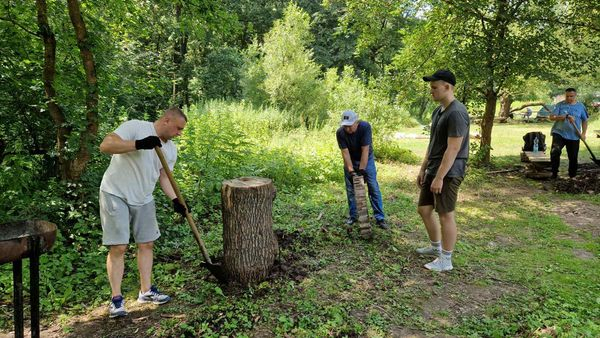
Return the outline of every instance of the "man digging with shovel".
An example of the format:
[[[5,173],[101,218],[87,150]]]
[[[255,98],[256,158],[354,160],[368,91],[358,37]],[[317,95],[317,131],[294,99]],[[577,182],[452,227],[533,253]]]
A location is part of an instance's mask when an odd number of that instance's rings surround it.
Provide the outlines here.
[[[576,100],[577,94],[575,88],[567,88],[565,91],[565,100],[557,104],[554,110],[549,117],[550,121],[555,121],[551,131],[552,137],[551,156],[552,176],[553,180],[557,178],[560,164],[560,157],[564,146],[566,148],[569,161],[568,172],[570,178],[576,177],[578,166],[578,158],[580,139],[585,140],[587,125],[588,113],[584,105]]]
[[[108,246],[107,271],[112,293],[112,297],[109,309],[109,318],[121,317],[127,315],[121,290],[121,285],[124,272],[124,257],[129,241],[131,226],[137,247],[137,261],[140,277],[140,289],[137,300],[141,303],[165,304],[171,297],[160,292],[151,282],[153,259],[153,243],[160,235],[156,215],[155,203],[152,194],[158,180],[163,191],[173,202],[174,211],[185,216],[187,209],[178,199],[168,179],[154,150],[156,146],[162,148],[170,169],[174,167],[177,157],[177,149],[171,139],[180,136],[187,123],[187,118],[179,108],[173,107],[166,110],[160,118],[154,122],[131,120],[120,125],[116,130],[105,137],[100,146],[100,151],[112,155],[111,162],[103,177],[99,191],[100,215],[103,232],[103,244]]]

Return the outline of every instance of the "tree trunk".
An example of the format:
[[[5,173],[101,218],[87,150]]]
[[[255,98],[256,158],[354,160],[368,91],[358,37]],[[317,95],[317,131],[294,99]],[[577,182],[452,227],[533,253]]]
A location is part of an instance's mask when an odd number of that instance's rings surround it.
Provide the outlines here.
[[[223,265],[229,280],[244,285],[264,280],[268,275],[274,263],[275,258],[278,252],[278,243],[272,228],[272,203],[275,196],[275,187],[270,179],[255,177],[243,177],[236,179],[228,180],[223,182],[221,194],[222,202],[224,254]]]
[[[74,158],[70,159],[65,155],[66,143],[73,129],[62,110],[55,100],[56,92],[53,86],[56,70],[56,43],[55,36],[48,23],[46,0],[36,0],[38,26],[44,43],[44,63],[43,80],[47,100],[48,110],[57,129],[57,145],[59,175],[62,180],[78,180],[83,173],[90,158],[89,144],[96,138],[98,127],[98,116],[97,112],[98,96],[98,89],[93,56],[87,41],[87,33],[80,9],[78,0],[68,0],[69,15],[73,24],[86,76],[87,87],[86,108],[86,117],[87,123],[85,131],[81,132],[79,148]]]
[[[480,143],[482,151],[484,151],[483,164],[490,164],[491,137],[494,119],[496,111],[497,95],[498,94],[491,89],[487,89],[485,97],[486,97],[485,113],[481,122],[481,143]]]
[[[507,119],[509,116],[511,112],[512,96],[506,93],[501,96],[501,108],[500,106],[501,113],[501,117]]]
[[[173,46],[174,51],[173,60],[175,70],[174,74],[173,103],[183,106],[190,107],[189,86],[189,71],[186,69],[185,60],[188,48],[188,34],[186,30],[181,30],[182,22],[182,5],[178,3],[175,6],[175,16],[181,31]]]
[[[58,155],[58,168],[61,178],[65,179],[65,174],[68,164],[63,155],[67,139],[70,134],[71,129],[67,122],[64,114],[62,110],[55,100],[56,96],[56,92],[53,86],[55,77],[56,51],[56,43],[55,36],[48,22],[47,9],[47,5],[45,0],[36,0],[37,16],[37,22],[44,45],[44,67],[42,77],[47,102],[48,110],[56,128],[57,137],[56,142],[56,147]]]
[[[78,180],[84,171],[90,158],[90,143],[96,139],[98,128],[98,114],[97,110],[99,93],[95,68],[94,57],[87,39],[87,30],[83,18],[81,14],[78,0],[68,0],[68,7],[69,15],[75,31],[77,42],[80,52],[86,77],[87,88],[86,103],[86,129],[80,135],[79,149],[75,157],[70,163],[69,170],[66,178],[70,180]]]

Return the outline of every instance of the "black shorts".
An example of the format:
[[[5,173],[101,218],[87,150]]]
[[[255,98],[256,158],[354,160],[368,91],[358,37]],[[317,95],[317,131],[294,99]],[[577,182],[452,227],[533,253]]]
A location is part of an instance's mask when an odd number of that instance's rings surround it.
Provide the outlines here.
[[[448,213],[454,211],[456,204],[459,188],[463,180],[463,177],[444,177],[443,182],[442,190],[441,194],[434,194],[430,189],[433,180],[435,176],[431,175],[426,175],[424,183],[421,188],[418,204],[418,206],[425,206],[430,205],[434,206],[436,212],[441,213]]]

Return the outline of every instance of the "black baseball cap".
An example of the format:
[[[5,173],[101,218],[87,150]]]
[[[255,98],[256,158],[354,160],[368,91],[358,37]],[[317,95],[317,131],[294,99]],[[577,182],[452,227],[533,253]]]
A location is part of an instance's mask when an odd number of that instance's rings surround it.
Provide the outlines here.
[[[456,80],[455,76],[452,72],[448,70],[441,69],[436,71],[433,75],[423,77],[423,80],[427,82],[442,80],[454,86],[456,84]]]

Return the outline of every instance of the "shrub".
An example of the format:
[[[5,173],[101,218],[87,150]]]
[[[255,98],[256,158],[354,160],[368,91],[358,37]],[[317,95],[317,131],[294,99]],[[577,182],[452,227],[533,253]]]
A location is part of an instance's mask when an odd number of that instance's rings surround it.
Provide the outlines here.
[[[375,88],[369,88],[363,84],[363,82],[354,75],[354,68],[350,66],[344,68],[342,74],[338,75],[336,69],[329,69],[325,76],[325,87],[329,97],[329,113],[332,123],[337,125],[342,111],[349,109],[356,111],[362,120],[366,120],[373,126],[374,134],[379,133],[383,133],[391,128],[398,126],[413,126],[416,124],[406,111],[397,106],[393,105],[385,95],[381,93]]]
[[[200,77],[201,85],[203,96],[208,99],[220,99],[229,98],[227,99],[241,98],[242,90],[240,83],[240,79],[242,75],[242,69],[244,62],[241,54],[236,49],[229,47],[220,47],[207,54],[204,60]]]
[[[288,112],[292,126],[300,126],[309,127],[321,125],[326,118],[327,97],[324,93],[322,82],[318,78],[320,74],[320,67],[313,61],[312,52],[308,47],[313,38],[310,31],[310,22],[308,14],[295,4],[290,2],[284,13],[284,17],[280,20],[275,21],[274,26],[270,32],[266,34],[262,50],[263,54],[262,65],[265,75],[263,86],[265,91],[269,96],[269,101],[280,109]]]
[[[374,149],[374,153],[375,157],[379,160],[383,160],[392,161],[409,164],[418,164],[421,160],[414,152],[408,149],[403,148],[396,142],[392,140],[382,140],[376,142]]]

